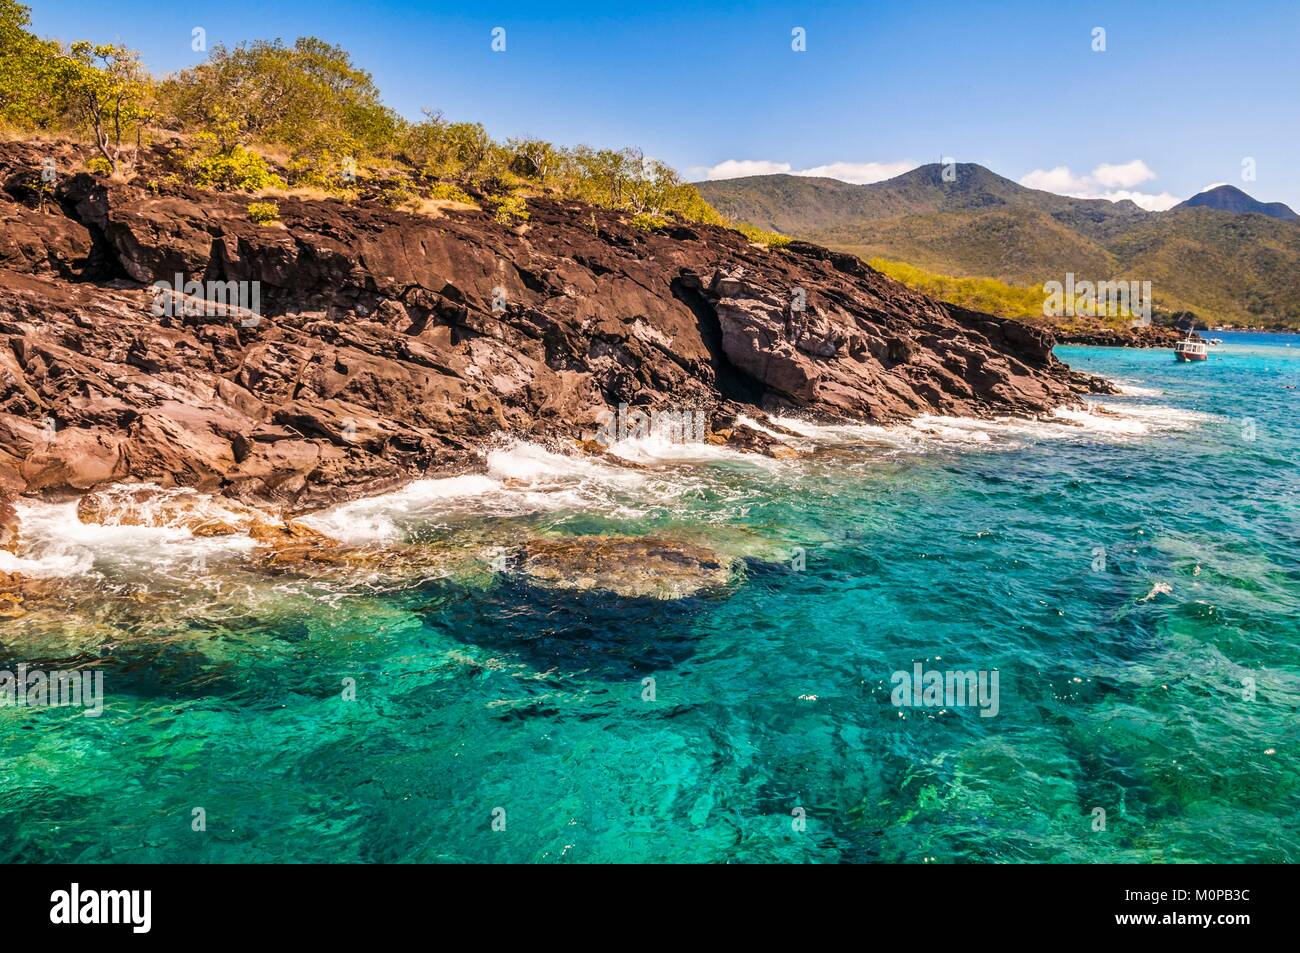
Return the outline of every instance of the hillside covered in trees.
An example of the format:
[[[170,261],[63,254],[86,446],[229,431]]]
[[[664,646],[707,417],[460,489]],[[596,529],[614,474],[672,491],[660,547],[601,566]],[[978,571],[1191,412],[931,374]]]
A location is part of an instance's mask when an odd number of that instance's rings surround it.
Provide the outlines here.
[[[1147,212],[1128,200],[1080,199],[1025,187],[976,164],[956,164],[950,181],[939,164],[925,165],[883,182],[857,185],[826,178],[773,174],[699,183],[702,196],[724,215],[873,260],[899,261],[932,274],[969,280],[957,301],[977,307],[993,286],[974,287],[987,279],[1009,287],[997,293],[997,313],[1021,318],[1042,282],[1063,280],[1068,272],[1092,280],[1150,280],[1156,309],[1164,314],[1191,312],[1203,323],[1300,328],[1300,223],[1286,218],[1286,205],[1257,203],[1241,192],[1237,202],[1197,198],[1165,212]],[[914,283],[919,290],[934,293],[933,281]],[[890,273],[908,282],[917,275]]]
[[[635,149],[562,148],[532,137],[494,141],[480,123],[451,121],[432,109],[413,123],[385,105],[370,74],[352,62],[346,50],[313,37],[299,37],[291,46],[277,39],[213,47],[204,63],[172,75],[152,77],[128,46],[80,41],[64,46],[31,33],[28,8],[15,0],[0,0],[0,128],[11,137],[36,135],[83,138],[95,147],[90,167],[126,181],[138,172],[143,150],[160,143],[172,147],[172,174],[183,183],[220,191],[258,193],[274,200],[276,191],[323,194],[342,199],[374,198],[391,207],[430,212],[448,204],[479,205],[507,223],[527,220],[529,196],[546,195],[628,212],[636,226],[653,227],[671,218],[713,224],[726,223],[673,169]],[[267,201],[250,214],[273,218],[275,205]],[[781,237],[749,231],[751,237],[776,242]]]

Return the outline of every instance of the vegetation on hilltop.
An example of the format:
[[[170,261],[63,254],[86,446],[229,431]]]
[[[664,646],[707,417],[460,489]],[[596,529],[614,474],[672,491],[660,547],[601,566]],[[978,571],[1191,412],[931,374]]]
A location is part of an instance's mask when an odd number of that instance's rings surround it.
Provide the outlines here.
[[[15,134],[73,135],[90,139],[99,154],[96,164],[112,174],[129,176],[141,149],[157,143],[174,143],[176,175],[196,186],[227,191],[307,190],[348,199],[369,191],[392,205],[420,209],[434,203],[484,206],[506,224],[526,220],[528,197],[540,194],[626,211],[638,227],[655,228],[672,218],[718,225],[729,224],[669,166],[633,149],[562,148],[532,137],[495,141],[479,123],[449,121],[433,110],[411,123],[384,104],[370,74],[353,63],[346,50],[313,37],[300,37],[290,46],[277,39],[213,47],[204,63],[163,78],[150,77],[135,52],[121,46],[77,42],[68,47],[32,35],[28,8],[16,0],[0,0],[0,126]],[[767,235],[765,244],[779,244],[780,236]]]
[[[872,268],[928,296],[973,310],[1018,319],[1043,321],[1043,306],[1047,293],[1042,284],[1030,287],[1010,285],[993,279],[957,277],[935,273],[901,262],[874,257],[868,263]]]
[[[1101,317],[1064,316],[1050,317],[1044,315],[1044,305],[1050,295],[1044,285],[1015,285],[988,278],[951,276],[928,271],[906,263],[874,257],[868,263],[871,267],[901,283],[930,297],[969,309],[1038,324],[1044,324],[1068,332],[1126,328],[1132,323],[1133,315],[1127,312]],[[1152,324],[1167,326],[1203,325],[1203,318],[1195,312],[1176,308],[1169,308],[1165,302],[1154,302],[1152,309]]]

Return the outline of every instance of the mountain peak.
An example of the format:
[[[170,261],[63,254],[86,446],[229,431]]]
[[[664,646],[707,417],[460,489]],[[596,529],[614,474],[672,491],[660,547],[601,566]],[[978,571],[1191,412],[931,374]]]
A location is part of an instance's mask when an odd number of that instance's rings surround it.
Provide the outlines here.
[[[1201,207],[1241,214],[1254,213],[1285,220],[1300,220],[1300,215],[1282,202],[1262,203],[1235,186],[1224,184],[1205,190],[1174,207],[1175,209]]]
[[[969,190],[1017,184],[985,167],[975,163],[941,163],[937,162],[923,165],[885,181],[900,186],[913,184]]]

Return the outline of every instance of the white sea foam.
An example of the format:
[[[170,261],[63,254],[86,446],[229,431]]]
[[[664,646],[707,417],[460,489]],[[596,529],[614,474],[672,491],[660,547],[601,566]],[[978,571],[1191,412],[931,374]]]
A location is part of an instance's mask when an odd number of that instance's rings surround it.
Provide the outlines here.
[[[993,438],[990,432],[989,422],[973,419],[926,415],[913,420],[909,426],[924,435],[937,438],[946,443],[972,443],[977,444],[990,443]]]
[[[989,421],[933,415],[924,415],[906,423],[886,426],[864,423],[844,423],[822,424],[795,417],[777,417],[772,420],[781,427],[798,433],[813,443],[874,446],[886,451],[918,451],[944,445],[964,445],[985,444],[991,441],[990,431],[995,425]]]
[[[444,504],[497,493],[503,488],[501,482],[484,474],[471,474],[449,478],[417,480],[393,492],[350,502],[304,517],[301,521],[337,540],[353,544],[393,540],[401,535],[399,524],[403,517],[413,517]]]
[[[1112,381],[1123,396],[1148,397],[1157,397],[1163,395],[1163,390],[1131,384],[1123,381]]]
[[[783,434],[771,429],[761,422],[743,414],[738,414],[736,418],[736,422],[750,428],[766,434],[781,442],[789,442],[791,438],[787,434]]]
[[[1087,405],[1085,409],[1057,409],[1056,416],[1097,434],[1124,437],[1185,430],[1215,419],[1213,415],[1166,405],[1148,404],[1123,404],[1100,403]]]
[[[22,500],[15,507],[20,523],[20,546],[18,555],[0,551],[0,570],[34,576],[74,576],[100,570],[106,577],[118,572],[146,572],[179,563],[190,562],[253,548],[255,542],[246,536],[196,537],[187,529],[171,527],[111,526],[83,522],[77,517],[77,503],[51,504]]]
[[[898,442],[901,431],[897,428],[868,424],[839,423],[829,424],[817,423],[793,416],[781,416],[771,418],[775,424],[813,441],[835,443],[863,441],[893,443]]]
[[[449,478],[420,480],[390,493],[346,503],[302,518],[303,522],[336,539],[353,544],[400,539],[406,530],[424,523],[459,516],[505,517],[560,510],[593,510],[633,519],[644,511],[628,504],[628,500],[652,499],[666,495],[663,480],[649,480],[645,474],[594,457],[560,453],[523,439],[503,440],[486,455],[487,472]]]
[[[1054,417],[1061,421],[1098,434],[1137,436],[1149,432],[1150,428],[1147,423],[1133,416],[1112,412],[1110,408],[1103,405],[1097,406],[1093,405],[1083,409],[1067,408],[1057,408],[1054,412]]]
[[[924,415],[904,424],[885,426],[866,424],[820,424],[794,417],[773,418],[775,423],[816,443],[863,444],[920,452],[936,449],[984,446],[994,449],[1022,446],[1025,441],[1075,439],[1083,435],[1101,439],[1124,439],[1164,431],[1185,429],[1212,418],[1206,414],[1163,405],[1090,403],[1083,406],[1058,408],[1051,416],[1037,419],[1003,416],[987,419]]]
[[[543,484],[576,480],[584,480],[628,486],[634,485],[644,480],[640,473],[608,464],[595,457],[564,454],[549,450],[537,444],[522,440],[514,440],[491,451],[487,458],[488,472],[495,477],[530,484]]]
[[[733,448],[696,440],[688,441],[675,440],[667,435],[656,433],[645,437],[629,438],[616,442],[609,447],[610,454],[621,459],[646,465],[665,464],[685,464],[736,463],[768,468],[779,465],[777,461],[759,454],[740,451]]]
[[[302,518],[304,522],[344,543],[396,541],[410,528],[453,515],[496,517],[564,510],[592,511],[616,519],[637,519],[652,511],[694,513],[689,500],[711,498],[713,517],[717,517],[727,494],[744,493],[722,477],[725,463],[772,469],[800,465],[703,443],[681,443],[659,437],[624,440],[611,448],[611,455],[652,468],[633,471],[601,457],[560,453],[522,439],[504,439],[487,454],[487,472],[446,478],[418,480],[394,492],[348,503]],[[1122,402],[1058,409],[1051,417],[975,419],[928,415],[903,424],[817,423],[793,416],[772,417],[772,423],[799,436],[782,435],[747,417],[739,421],[786,442],[811,448],[823,444],[871,447],[889,455],[944,450],[1005,449],[1036,441],[1068,439],[1127,440],[1150,434],[1190,428],[1212,416],[1168,406]],[[52,504],[19,502],[21,547],[17,556],[0,550],[0,571],[37,575],[64,576],[89,573],[143,572],[253,549],[257,543],[244,535],[196,538],[185,528],[89,525],[77,519],[75,503]]]

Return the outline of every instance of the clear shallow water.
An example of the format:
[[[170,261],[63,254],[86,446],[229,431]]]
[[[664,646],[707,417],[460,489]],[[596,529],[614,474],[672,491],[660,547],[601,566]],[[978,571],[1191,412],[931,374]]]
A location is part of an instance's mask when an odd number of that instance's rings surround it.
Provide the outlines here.
[[[728,590],[670,602],[538,588],[513,573],[460,574],[398,589],[249,571],[242,546],[162,531],[82,529],[55,508],[28,511],[24,529],[40,543],[23,558],[61,575],[70,608],[3,624],[3,668],[25,661],[53,669],[98,659],[105,672],[105,714],[0,708],[0,840],[6,861],[1235,861],[1300,861],[1300,572],[1297,485],[1300,336],[1226,334],[1207,365],[1176,365],[1170,352],[1062,347],[1064,360],[1137,389],[1106,402],[1118,415],[1077,415],[1045,423],[928,421],[907,428],[805,429],[818,453],[792,462],[748,461],[717,451],[669,462],[651,446],[624,449],[655,468],[630,474],[516,445],[494,453],[487,476],[435,482],[321,517],[316,524],[340,536],[466,547],[484,558],[531,533],[662,533],[710,546],[741,560]],[[899,709],[890,702],[892,672],[928,667],[1000,671],[999,714],[983,719],[975,708]],[[193,807],[206,810],[207,831],[191,830]],[[1242,700],[1242,679],[1255,678],[1257,699]],[[356,701],[341,699],[343,679],[356,679]],[[1106,831],[1093,831],[1093,809],[1106,810]],[[792,810],[802,807],[807,829],[792,830]],[[644,678],[654,678],[655,701],[642,700]]]

